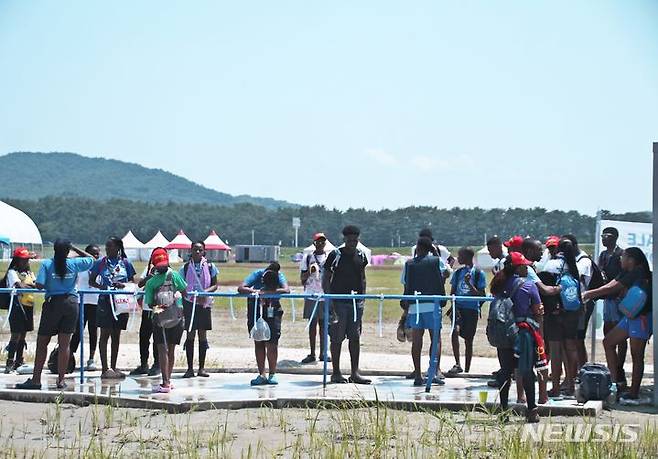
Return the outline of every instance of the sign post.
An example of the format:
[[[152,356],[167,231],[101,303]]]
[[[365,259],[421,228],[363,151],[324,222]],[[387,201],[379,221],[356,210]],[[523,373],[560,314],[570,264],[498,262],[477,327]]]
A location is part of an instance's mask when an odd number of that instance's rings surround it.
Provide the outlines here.
[[[301,225],[301,219],[298,217],[293,217],[292,220],[292,225],[294,229],[295,234],[294,243],[295,248],[299,247],[298,246],[298,231]]]

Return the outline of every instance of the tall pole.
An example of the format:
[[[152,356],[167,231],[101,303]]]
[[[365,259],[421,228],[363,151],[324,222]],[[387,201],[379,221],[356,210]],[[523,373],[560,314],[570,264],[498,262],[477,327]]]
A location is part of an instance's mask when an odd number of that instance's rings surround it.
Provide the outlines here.
[[[591,317],[591,322],[590,337],[591,341],[590,354],[590,362],[596,362],[596,341],[597,319],[597,314],[598,306],[601,300],[596,300],[594,303],[594,310]],[[599,209],[596,214],[595,237],[595,250],[592,259],[597,261],[601,250],[600,244],[601,244],[600,238],[601,228],[601,210]]]
[[[253,228],[251,231],[251,244],[252,246],[255,245],[255,231]]]
[[[651,220],[653,223],[653,240],[655,241],[658,236],[658,225],[656,225],[656,217],[658,214],[658,142],[653,142],[653,216]],[[653,342],[653,402],[654,406],[658,406],[658,378],[656,378],[656,371],[658,371],[658,341],[654,335]],[[653,329],[655,334],[658,329],[658,293],[653,287]],[[652,282],[654,286],[658,284],[658,264],[656,260],[655,252],[652,246],[651,253],[651,262],[653,266],[653,277]]]

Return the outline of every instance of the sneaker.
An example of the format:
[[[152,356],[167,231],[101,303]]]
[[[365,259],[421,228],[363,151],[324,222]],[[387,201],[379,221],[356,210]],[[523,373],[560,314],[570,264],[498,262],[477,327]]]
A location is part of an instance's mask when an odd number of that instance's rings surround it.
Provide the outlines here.
[[[85,369],[85,371],[96,371],[97,369],[97,367],[95,362],[93,359],[89,359],[86,364]],[[132,375],[133,373],[131,372],[130,374]]]
[[[267,385],[268,383],[268,379],[261,375],[258,375],[258,376],[250,381],[250,385],[253,386]]]
[[[129,375],[132,376],[144,375],[148,374],[149,370],[148,370],[147,366],[142,364],[137,367],[131,371],[130,371]],[[88,361],[86,370],[91,371],[89,368],[90,363]],[[94,366],[95,368],[95,363],[92,361],[90,361]]]
[[[446,373],[449,375],[456,375],[464,372],[460,365],[455,365]]]
[[[162,373],[161,372],[159,365],[155,365],[155,363],[148,371],[148,376],[158,376]]]
[[[189,369],[183,374],[182,378],[191,378],[195,377],[195,374],[193,370]]]
[[[5,366],[4,373],[7,374],[11,373],[11,371],[13,371],[14,364],[14,360],[12,359],[8,359]]]
[[[301,359],[301,364],[308,364],[312,363],[316,361],[315,356],[316,355],[310,354],[309,355],[302,360]]]
[[[270,385],[278,385],[278,379],[276,376],[276,374],[270,374],[267,380],[267,383]]]

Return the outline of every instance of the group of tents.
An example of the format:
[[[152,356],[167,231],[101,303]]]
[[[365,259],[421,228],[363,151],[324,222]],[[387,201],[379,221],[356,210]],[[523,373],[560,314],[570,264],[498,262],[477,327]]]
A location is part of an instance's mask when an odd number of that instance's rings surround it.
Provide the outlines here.
[[[124,248],[129,259],[136,261],[148,261],[153,249],[160,247],[167,249],[173,261],[179,261],[189,258],[192,242],[181,228],[176,236],[170,242],[159,230],[152,239],[143,244],[130,230],[122,239]],[[204,241],[206,248],[206,257],[211,261],[223,262],[228,261],[231,249],[219,236],[213,229]]]

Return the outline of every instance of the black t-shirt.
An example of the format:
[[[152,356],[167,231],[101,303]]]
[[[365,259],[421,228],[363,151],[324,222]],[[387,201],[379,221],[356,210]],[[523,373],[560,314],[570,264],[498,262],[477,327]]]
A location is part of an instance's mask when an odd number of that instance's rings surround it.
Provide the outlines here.
[[[616,280],[620,283],[627,289],[628,289],[636,285],[645,290],[647,294],[647,300],[645,305],[640,314],[645,315],[652,311],[652,288],[651,277],[647,278],[641,269],[636,269],[632,271],[623,271],[617,276]]]
[[[618,277],[622,273],[621,260],[622,248],[616,247],[612,253],[611,253],[606,250],[599,255],[598,266],[605,275],[608,282]]]
[[[340,248],[340,256],[337,266],[334,267],[335,261],[337,254],[333,250],[328,256],[324,265],[324,269],[331,273],[330,294],[350,294],[353,290],[360,294],[364,294],[365,274],[365,268],[368,263],[367,259],[363,253],[357,250],[354,254],[345,254],[344,248]]]

